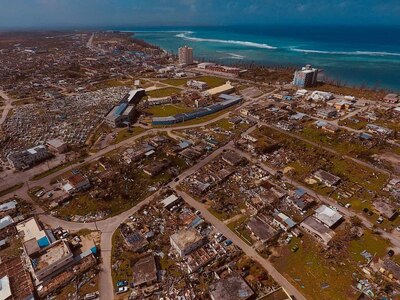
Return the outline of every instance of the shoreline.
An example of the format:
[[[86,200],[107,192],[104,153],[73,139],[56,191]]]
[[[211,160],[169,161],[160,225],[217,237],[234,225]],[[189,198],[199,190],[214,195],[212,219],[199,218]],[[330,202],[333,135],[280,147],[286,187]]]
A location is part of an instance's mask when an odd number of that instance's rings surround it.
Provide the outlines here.
[[[327,78],[327,79],[315,86],[308,88],[310,90],[318,90],[319,88],[323,91],[327,91],[345,95],[351,95],[363,99],[375,100],[382,101],[385,95],[393,92],[400,93],[400,90],[392,90],[384,88],[373,88],[368,86],[360,85],[359,86],[342,83],[338,80]],[[224,63],[225,65],[235,67],[243,68],[247,69],[247,72],[238,78],[251,80],[257,83],[268,81],[266,75],[271,75],[271,69],[273,73],[278,74],[278,78],[275,78],[275,81],[283,81],[287,82],[288,78],[292,79],[295,70],[298,70],[293,66],[272,66],[258,62],[250,62],[244,63]],[[137,41],[141,41],[151,46],[161,50],[171,55],[175,56],[177,55],[157,45],[140,38],[137,38],[134,31],[119,31],[121,32],[130,34],[129,38]],[[206,61],[221,64],[221,62],[217,60],[207,59],[200,57],[196,57],[197,61],[202,62]],[[265,79],[257,80],[257,77],[262,77]],[[254,78],[250,78],[254,74]]]
[[[387,51],[363,51],[348,50],[346,51],[331,51],[319,50],[312,53],[307,53],[308,56],[300,57],[296,64],[296,60],[291,60],[283,56],[283,59],[274,61],[278,54],[274,53],[270,62],[263,62],[263,58],[254,61],[251,57],[246,57],[242,52],[242,48],[235,57],[231,57],[221,58],[208,55],[200,55],[195,57],[199,62],[208,61],[231,66],[243,66],[248,69],[252,66],[271,68],[288,69],[298,69],[302,66],[304,61],[311,64],[315,67],[324,70],[325,82],[335,86],[357,89],[376,91],[384,91],[387,93],[400,93],[400,86],[394,82],[394,84],[391,76],[389,81],[382,80],[379,78],[368,78],[372,74],[376,72],[375,69],[360,70],[360,68],[354,69],[350,63],[348,67],[340,65],[344,61],[337,58],[338,65],[330,69],[327,65],[317,63],[313,60],[329,63],[332,58],[319,57],[326,54],[318,54],[327,52],[340,53],[390,53]],[[177,49],[172,51],[170,46],[162,45],[154,41],[148,41],[152,38],[140,37],[136,36],[141,33],[166,33],[171,32],[175,33],[190,32],[194,32],[188,29],[176,30],[165,30],[128,30],[120,31],[131,34],[137,38],[143,40],[164,50],[176,56]],[[276,46],[274,43],[272,51],[285,51],[292,48],[288,46]],[[220,41],[220,39],[203,37],[199,38],[197,36],[192,38],[203,41]],[[227,48],[226,51],[220,50],[215,52],[226,52],[227,55],[235,51]],[[387,73],[383,74],[387,77],[396,70],[394,69],[388,69]],[[230,40],[227,36],[225,42],[240,42],[235,40]],[[346,74],[354,71],[357,70],[353,77]],[[184,45],[187,41],[190,45],[190,41],[182,40],[179,44]],[[173,44],[178,43],[177,41],[170,39]],[[382,82],[386,82],[386,85],[381,86]],[[197,46],[191,45],[195,50]],[[214,53],[214,50],[206,50]],[[242,43],[248,43],[244,41],[239,41]],[[306,60],[309,56],[309,61]]]

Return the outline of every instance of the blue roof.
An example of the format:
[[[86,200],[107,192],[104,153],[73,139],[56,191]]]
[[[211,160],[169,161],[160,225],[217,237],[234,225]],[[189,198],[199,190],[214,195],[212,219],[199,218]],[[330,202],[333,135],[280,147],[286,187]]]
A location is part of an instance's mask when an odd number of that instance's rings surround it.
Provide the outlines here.
[[[300,188],[297,188],[295,191],[296,195],[300,197],[304,195],[305,193],[306,195],[306,191]]]
[[[116,110],[114,114],[116,115],[114,116],[120,116],[124,111],[128,105],[128,103],[123,103],[121,104],[120,104],[118,108]]]
[[[40,248],[42,248],[46,247],[50,245],[50,243],[47,237],[48,236],[45,236],[43,237],[38,240],[37,241],[38,244]]]

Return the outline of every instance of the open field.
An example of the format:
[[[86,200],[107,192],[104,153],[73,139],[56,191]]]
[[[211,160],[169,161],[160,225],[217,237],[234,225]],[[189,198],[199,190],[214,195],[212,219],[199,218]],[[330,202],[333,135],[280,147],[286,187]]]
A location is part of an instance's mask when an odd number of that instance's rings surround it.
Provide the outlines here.
[[[116,137],[114,141],[114,144],[117,144],[127,139],[137,135],[145,131],[146,130],[140,127],[133,127],[129,129],[127,128],[123,129],[117,133]]]
[[[307,299],[357,299],[359,293],[351,286],[355,284],[354,277],[362,278],[361,270],[357,266],[358,261],[366,262],[360,253],[364,250],[381,257],[385,255],[389,243],[377,235],[373,235],[370,231],[366,231],[363,237],[351,241],[345,242],[345,249],[338,254],[333,258],[326,254],[320,245],[307,234],[301,240],[294,238],[290,244],[280,249],[277,255],[272,260],[277,269],[283,274],[297,287],[303,291]],[[294,253],[289,249],[294,245],[298,245],[299,249]]]
[[[171,87],[166,87],[168,88],[163,88],[146,92],[146,94],[150,97],[154,98],[158,98],[170,96],[177,94],[178,94],[182,91],[180,89]]]
[[[154,117],[161,117],[172,116],[177,114],[189,112],[193,110],[192,108],[189,108],[182,105],[170,104],[166,104],[168,105],[157,105],[146,109],[145,112],[152,115]]]

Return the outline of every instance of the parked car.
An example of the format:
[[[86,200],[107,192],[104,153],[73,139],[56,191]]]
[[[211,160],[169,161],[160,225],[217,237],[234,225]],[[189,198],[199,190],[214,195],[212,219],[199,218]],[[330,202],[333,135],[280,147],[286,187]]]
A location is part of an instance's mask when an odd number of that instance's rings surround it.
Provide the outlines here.
[[[351,203],[347,203],[345,206],[346,208],[350,208],[351,207]]]
[[[378,224],[384,223],[382,222],[384,221],[383,217],[379,217],[376,222]]]
[[[128,287],[124,286],[126,287],[119,287],[116,292],[118,294],[126,293],[128,291]]]
[[[124,287],[128,285],[128,282],[126,281],[118,281],[117,283],[117,287]]]
[[[232,244],[233,242],[230,240],[226,240],[224,243],[224,244],[226,247]]]
[[[394,251],[390,249],[387,254],[389,257],[393,257],[395,253]]]
[[[298,251],[299,247],[298,245],[294,245],[291,249],[292,252],[294,253]]]

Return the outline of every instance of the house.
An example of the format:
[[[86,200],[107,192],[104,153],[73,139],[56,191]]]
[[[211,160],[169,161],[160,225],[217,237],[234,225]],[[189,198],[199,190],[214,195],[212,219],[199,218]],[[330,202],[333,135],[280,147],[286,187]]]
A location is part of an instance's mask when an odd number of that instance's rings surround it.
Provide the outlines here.
[[[304,211],[308,210],[311,206],[315,204],[315,198],[305,192],[300,196],[296,196],[292,201],[293,205],[300,211]]]
[[[313,175],[315,179],[316,179],[325,185],[329,187],[332,187],[337,185],[340,181],[341,180],[340,177],[334,175],[321,169],[318,169]]]
[[[381,135],[388,136],[392,134],[393,132],[393,130],[380,126],[373,124],[368,124],[367,123],[366,128],[369,132]]]
[[[330,240],[335,236],[335,232],[316,219],[316,218],[312,216],[308,216],[304,221],[300,223],[300,227],[324,244],[327,245]]]
[[[0,219],[0,230],[1,232],[4,228],[5,229],[11,225],[15,223],[14,222],[12,218],[8,215]]]
[[[385,217],[389,220],[394,220],[397,215],[398,212],[396,207],[393,206],[393,205],[386,201],[382,200],[376,200],[378,201],[374,201],[373,204],[374,208],[378,211],[380,215]]]
[[[73,255],[67,243],[63,240],[59,240],[47,247],[39,251],[31,261],[32,266],[36,279],[41,281],[55,273],[56,273],[62,270],[74,260]]]
[[[159,174],[166,168],[170,165],[169,161],[165,160],[161,161],[155,161],[151,163],[143,168],[143,172],[150,176],[156,176]]]
[[[391,94],[387,94],[384,98],[384,100],[386,103],[390,103],[393,104],[398,103],[399,99],[400,99],[399,95],[393,93],[389,93]]]
[[[137,252],[142,252],[147,246],[149,244],[147,240],[140,232],[136,231],[125,230],[121,230],[121,233],[126,245],[130,251]]]
[[[201,235],[194,229],[184,229],[170,236],[170,241],[171,245],[177,252],[181,257],[185,256],[200,247],[206,243],[206,238]]]
[[[134,265],[132,269],[133,269],[133,282],[135,287],[137,287],[145,285],[151,285],[157,282],[158,280],[157,270],[157,266],[153,254],[151,254],[139,259]]]
[[[309,97],[308,99],[311,100],[319,102],[322,101],[326,102],[326,101],[334,99],[334,95],[333,94],[329,92],[317,91],[313,91]]]
[[[337,102],[334,105],[335,109],[339,111],[340,110],[348,110],[354,107],[354,104],[352,102],[344,100],[341,100]]]
[[[68,193],[73,193],[83,191],[89,189],[91,186],[89,179],[85,176],[79,173],[72,174],[72,175],[66,179],[66,183],[63,185],[63,189]]]
[[[52,234],[42,229],[40,225],[37,223],[36,219],[32,217],[17,224],[16,228],[18,233],[22,240],[23,247],[26,254],[29,257],[38,253],[42,249],[49,246],[55,240]]]
[[[281,229],[286,232],[289,231],[296,226],[296,223],[290,218],[284,214],[280,212],[276,211],[273,215],[273,219],[272,222],[273,224]]]
[[[209,290],[210,296],[212,300],[245,300],[250,299],[254,295],[253,291],[244,279],[238,274],[232,271],[231,273],[224,277],[218,280],[210,285]]]
[[[30,275],[26,268],[25,262],[23,261],[21,257],[16,257],[16,258],[5,260],[0,264],[0,299],[13,300],[31,300],[35,299],[34,294],[35,289]]]
[[[243,158],[239,154],[234,151],[227,151],[222,154],[222,160],[226,162],[228,164],[232,166],[236,166],[240,164],[242,162]]]
[[[182,202],[182,198],[177,196],[174,194],[171,195],[161,201],[161,203],[164,207],[165,209],[169,209],[175,205],[181,202]]]
[[[257,217],[253,217],[248,221],[247,226],[247,227],[256,238],[263,243],[266,243],[273,239],[277,234],[278,232],[274,228]]]
[[[389,273],[389,277],[398,280],[400,280],[400,265],[398,264],[394,261],[390,259],[385,259],[382,265],[383,269]]]
[[[17,207],[17,203],[18,204],[16,200],[12,200],[5,203],[1,204],[0,205],[0,215],[1,217],[7,214],[10,215],[16,212]]]
[[[343,218],[341,214],[325,205],[322,205],[316,209],[315,212],[314,217],[329,228],[331,228],[338,224],[342,219]]]
[[[322,118],[326,119],[333,118],[337,116],[337,111],[335,109],[331,108],[321,108],[316,111],[316,115]]]
[[[276,127],[280,128],[286,131],[290,131],[294,129],[294,125],[290,122],[282,120],[283,121],[279,121],[276,125]]]

